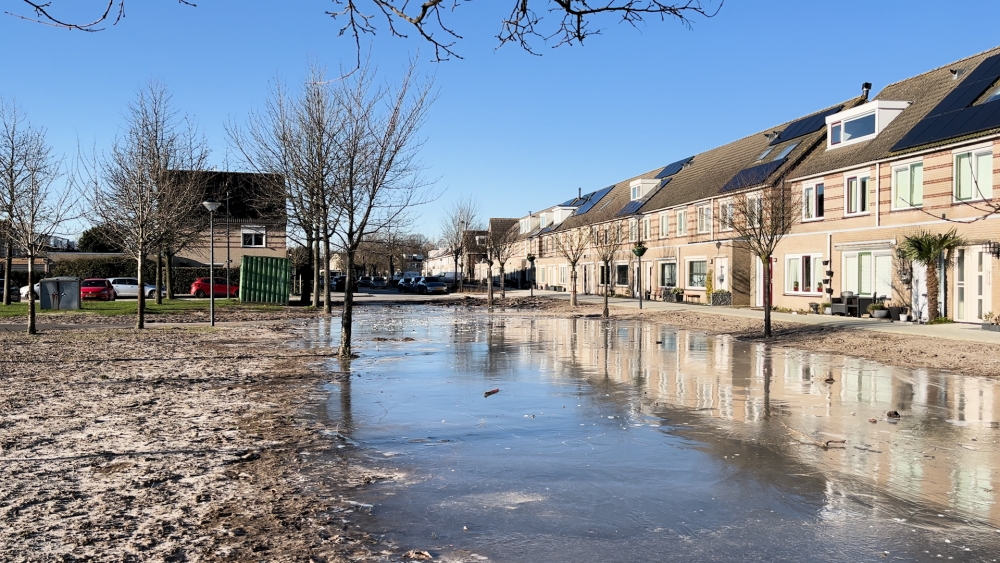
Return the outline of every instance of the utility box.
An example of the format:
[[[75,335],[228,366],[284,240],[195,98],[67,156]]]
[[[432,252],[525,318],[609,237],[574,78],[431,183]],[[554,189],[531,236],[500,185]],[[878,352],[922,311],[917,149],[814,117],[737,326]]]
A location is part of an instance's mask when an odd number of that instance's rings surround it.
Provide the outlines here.
[[[40,280],[39,285],[39,294],[40,308],[44,310],[79,310],[81,306],[81,279],[74,277],[54,277]]]
[[[289,259],[257,256],[242,256],[240,271],[239,297],[242,303],[265,303],[287,305],[289,301],[291,289],[291,264]]]

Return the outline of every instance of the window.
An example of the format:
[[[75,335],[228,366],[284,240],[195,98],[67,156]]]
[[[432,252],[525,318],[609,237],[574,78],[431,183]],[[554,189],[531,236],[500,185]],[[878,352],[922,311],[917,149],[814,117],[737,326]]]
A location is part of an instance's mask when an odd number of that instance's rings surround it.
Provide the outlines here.
[[[823,258],[821,254],[786,256],[785,263],[785,293],[817,294],[822,293],[823,268],[822,263]]]
[[[616,279],[615,281],[616,285],[627,286],[628,284],[628,264],[620,264],[616,266]]]
[[[542,267],[537,270],[538,272],[538,282],[544,284],[546,283],[546,270],[548,270],[544,267]]]
[[[993,90],[990,94],[982,103],[986,103],[994,101],[1000,99],[1000,85]]]
[[[922,163],[916,163],[893,168],[893,209],[902,209],[921,206],[923,202],[922,199]]]
[[[804,188],[803,195],[803,219],[807,220],[822,219],[824,215],[824,184],[820,183],[813,186],[808,186]]]
[[[734,206],[733,202],[725,202],[720,204],[719,208],[720,212],[720,230],[732,230],[733,226]]]
[[[661,213],[659,216],[659,234],[660,238],[664,238],[668,237],[669,231],[669,215],[666,213]]]
[[[635,220],[630,220],[629,225],[629,242],[636,242],[638,237],[638,222]]]
[[[676,217],[676,225],[677,233],[680,237],[687,234],[687,227],[686,210],[678,210]]]
[[[797,147],[798,143],[793,143],[786,147],[774,157],[773,161],[781,160],[786,157]]]
[[[747,197],[747,204],[749,215],[747,219],[748,224],[758,227],[762,225],[764,212],[763,205],[763,197],[759,195],[751,195]]]
[[[707,260],[692,260],[687,262],[688,277],[687,284],[688,288],[705,288],[705,284],[707,279]]]
[[[848,177],[845,182],[847,199],[846,214],[860,214],[869,212],[868,199],[870,178],[866,176],[860,176],[856,177]]]
[[[568,267],[564,265],[565,266],[560,266],[559,275],[559,283],[564,285],[568,283]]]
[[[265,227],[257,226],[244,226],[242,229],[242,247],[265,247]]]
[[[854,140],[859,140],[864,137],[874,135],[876,131],[876,114],[873,112],[853,118],[831,124],[830,129],[830,145],[836,145]]]
[[[763,160],[764,158],[768,156],[768,154],[772,151],[774,147],[773,146],[765,149],[756,160],[756,162],[764,161]]]
[[[601,264],[599,268],[600,285],[605,286],[610,283],[610,275],[609,277],[610,270],[610,266],[605,265]]]
[[[708,233],[711,229],[711,207],[708,205],[697,207],[697,233]]]
[[[845,252],[843,256],[843,289],[855,292],[857,295],[868,296],[875,294],[879,296],[891,295],[892,257],[891,253],[883,251],[876,252]]]
[[[983,199],[988,199],[992,197],[992,182],[993,178],[992,161],[992,148],[983,150],[968,152],[955,155],[955,177],[954,198],[958,201],[963,201]]]
[[[677,263],[660,263],[660,287],[675,287],[677,284]]]
[[[639,199],[642,195],[642,185],[635,185],[631,187],[631,200],[635,200]]]
[[[642,219],[642,240],[649,240],[651,237],[650,219],[648,217]]]

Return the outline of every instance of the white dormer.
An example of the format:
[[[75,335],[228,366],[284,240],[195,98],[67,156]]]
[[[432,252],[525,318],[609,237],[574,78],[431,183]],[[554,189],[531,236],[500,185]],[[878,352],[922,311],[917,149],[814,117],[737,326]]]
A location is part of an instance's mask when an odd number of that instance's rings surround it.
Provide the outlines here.
[[[548,213],[539,213],[539,227],[544,228],[552,223],[552,216]]]
[[[875,100],[870,102],[826,117],[827,133],[827,149],[833,149],[874,138],[912,102],[902,101]]]
[[[532,215],[528,217],[522,218],[520,221],[520,228],[519,230],[521,234],[525,234],[530,232],[539,227],[539,218]]]
[[[557,224],[562,223],[566,219],[571,216],[576,209],[575,207],[557,207],[553,209],[553,223]]]
[[[631,200],[637,200],[643,198],[655,189],[660,183],[660,179],[638,179],[630,182],[630,186]]]

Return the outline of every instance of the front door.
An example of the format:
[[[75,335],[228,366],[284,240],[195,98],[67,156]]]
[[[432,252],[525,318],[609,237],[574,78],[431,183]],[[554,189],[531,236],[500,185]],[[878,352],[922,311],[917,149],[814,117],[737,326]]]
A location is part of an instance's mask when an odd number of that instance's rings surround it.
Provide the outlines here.
[[[730,274],[728,266],[728,257],[716,257],[715,286],[716,291],[730,291]]]
[[[958,248],[955,258],[955,284],[956,288],[955,303],[955,320],[969,322],[978,322],[982,320],[984,314],[991,310],[992,255],[976,247]]]

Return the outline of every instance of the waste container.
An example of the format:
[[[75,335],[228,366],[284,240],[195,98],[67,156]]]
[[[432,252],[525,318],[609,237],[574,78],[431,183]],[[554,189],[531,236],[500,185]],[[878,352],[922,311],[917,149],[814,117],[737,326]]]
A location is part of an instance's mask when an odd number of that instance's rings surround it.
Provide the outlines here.
[[[77,310],[81,308],[80,289],[81,279],[76,277],[55,277],[42,279],[39,283],[39,300],[41,309],[62,310]]]

